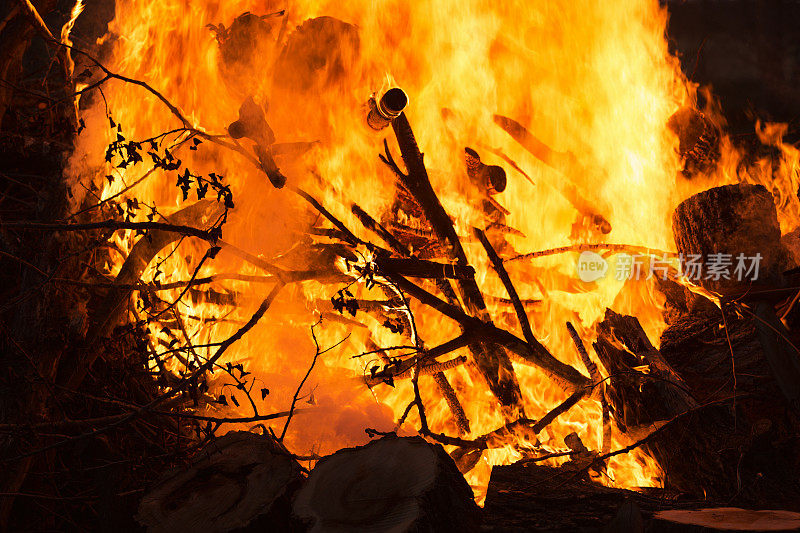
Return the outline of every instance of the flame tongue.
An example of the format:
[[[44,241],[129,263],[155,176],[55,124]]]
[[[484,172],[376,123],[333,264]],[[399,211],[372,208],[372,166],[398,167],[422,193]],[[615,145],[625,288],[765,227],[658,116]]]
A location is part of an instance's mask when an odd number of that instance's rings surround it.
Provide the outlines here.
[[[323,348],[347,340],[321,358],[303,392],[316,408],[313,422],[294,425],[286,439],[291,450],[323,453],[365,441],[364,427],[391,430],[413,396],[409,379],[368,389],[359,377],[405,353],[378,347],[407,346],[411,326],[427,346],[437,346],[459,335],[457,324],[413,302],[413,326],[405,312],[403,298],[383,285],[356,284],[341,295],[341,314],[327,304],[341,287],[327,283],[364,266],[369,251],[340,253],[324,235],[336,235],[285,190],[276,190],[263,178],[265,171],[276,188],[289,181],[310,191],[350,228],[359,227],[356,213],[371,213],[417,254],[438,253],[418,246],[430,236],[429,221],[404,208],[394,174],[377,159],[388,129],[375,131],[399,115],[408,101],[398,84],[414,97],[409,113],[435,190],[464,245],[459,261],[475,266],[477,283],[488,302],[483,317],[512,332],[519,327],[502,285],[470,228],[485,227],[487,237],[505,260],[518,253],[613,238],[613,242],[664,250],[673,249],[669,218],[677,202],[706,184],[682,185],[680,142],[668,126],[670,116],[694,97],[664,41],[667,14],[655,1],[585,2],[392,1],[339,3],[299,1],[282,13],[245,0],[230,2],[165,0],[160,2],[118,2],[109,35],[117,35],[108,67],[155,86],[193,122],[213,134],[227,131],[255,166],[233,151],[189,144],[173,138],[164,139],[194,172],[225,176],[237,205],[224,228],[226,241],[247,252],[224,253],[201,269],[202,276],[219,275],[219,291],[260,296],[231,305],[200,299],[179,310],[175,323],[151,325],[154,338],[167,345],[174,334],[208,345],[227,337],[249,316],[266,290],[258,264],[269,260],[315,279],[284,289],[265,320],[226,352],[227,362],[242,362],[271,390],[260,410],[284,411],[314,352],[307,328],[321,315],[327,319],[316,334]],[[577,253],[556,253],[505,264],[530,317],[534,335],[562,362],[584,369],[564,323],[572,321],[588,343],[606,307],[637,316],[652,340],[663,330],[660,300],[652,282],[615,280],[618,258],[599,249],[598,257],[608,263],[602,276],[584,282],[576,272]],[[480,455],[459,453],[472,467],[469,478],[480,496],[491,466],[520,458],[519,450],[565,450],[564,437],[576,434],[587,449],[600,449],[603,431],[601,402],[585,399],[529,440],[504,432],[505,441]],[[105,89],[111,114],[131,138],[145,138],[175,128],[175,121],[158,100],[127,83]],[[505,424],[502,409],[470,362],[445,372],[474,436],[486,435]],[[174,212],[186,204],[168,172],[158,170],[144,178],[142,167],[120,169],[123,179],[105,184],[103,199],[137,183],[123,195]],[[499,382],[514,383],[515,401],[532,418],[540,418],[567,396],[538,369],[508,364]],[[456,435],[465,428],[440,380],[423,376],[418,380],[432,429]],[[144,277],[165,282],[190,279],[203,252],[196,242],[186,240],[164,253]],[[637,451],[613,458],[603,481],[625,486],[658,485],[658,467]],[[83,139],[77,154],[94,159],[109,141],[100,135]],[[728,144],[718,173],[705,181],[730,181],[735,155]],[[103,103],[84,111],[91,131],[105,131]],[[136,237],[132,234],[117,238],[121,254],[107,268],[116,275]],[[399,431],[412,434],[420,421],[412,409]],[[368,95],[385,95],[372,105],[377,117],[366,124]]]

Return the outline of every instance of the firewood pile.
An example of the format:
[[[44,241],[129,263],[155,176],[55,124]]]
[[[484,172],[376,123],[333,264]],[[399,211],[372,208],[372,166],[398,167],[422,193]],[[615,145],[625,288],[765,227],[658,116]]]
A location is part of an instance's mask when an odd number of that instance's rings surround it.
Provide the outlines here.
[[[797,304],[800,269],[782,239],[773,194],[761,185],[740,183],[711,188],[688,197],[674,210],[672,229],[682,273],[672,265],[654,283],[665,299],[668,326],[659,340],[650,339],[637,318],[608,308],[589,344],[588,333],[565,322],[583,366],[561,362],[533,332],[528,309],[542,302],[522,299],[505,264],[536,256],[517,252],[508,236],[519,235],[502,200],[511,171],[527,176],[512,158],[476,143],[458,154],[481,222],[465,232],[442,204],[405,111],[412,98],[396,86],[368,100],[363,119],[368,127],[394,136],[376,145],[376,155],[394,177],[393,201],[385,212],[373,214],[356,202],[347,205],[357,228],[289,175],[293,162],[312,150],[316,142],[277,142],[265,104],[252,97],[247,73],[256,67],[239,53],[242,48],[257,50],[275,33],[267,18],[245,13],[229,27],[213,26],[225,74],[242,94],[238,116],[232,116],[224,133],[213,134],[191,121],[156,88],[112,71],[84,50],[67,48],[95,71],[94,89],[111,80],[134,85],[158,99],[194,151],[202,143],[255,169],[265,182],[298,202],[311,225],[291,251],[268,261],[222,239],[235,197],[222,175],[195,175],[157,142],[164,134],[145,140],[126,139],[109,114],[117,138],[107,147],[106,162],[119,168],[142,163],[142,146],[152,145],[153,170],[176,174],[185,205],[169,215],[136,219],[138,204],[87,196],[76,216],[31,219],[3,215],[0,228],[22,256],[22,235],[60,235],[43,241],[53,254],[59,247],[92,249],[92,262],[59,264],[62,282],[83,289],[84,319],[48,330],[49,358],[25,371],[34,384],[15,398],[17,413],[3,420],[5,452],[20,463],[9,476],[5,498],[31,496],[21,490],[41,453],[47,466],[68,469],[79,461],[49,452],[64,447],[77,456],[86,441],[124,451],[102,450],[103,460],[125,462],[137,453],[164,458],[123,487],[140,525],[150,531],[726,531],[800,531],[800,310]],[[404,337],[411,349],[396,353],[374,346],[379,361],[358,382],[368,388],[409,380],[413,393],[393,432],[364,428],[372,441],[322,457],[297,455],[284,443],[288,427],[304,414],[297,401],[322,351],[311,327],[316,353],[286,412],[261,413],[253,398],[256,381],[241,364],[223,363],[225,352],[265,317],[284,288],[311,280],[339,288],[330,299],[315,302],[321,318],[357,328],[367,316]],[[329,16],[307,20],[285,39],[275,83],[277,94],[303,93],[341,83],[343,69],[360,51],[358,28]],[[551,149],[518,120],[497,113],[492,122],[533,157],[563,177],[555,189],[577,212],[570,234],[574,242],[594,241],[544,253],[642,251],[605,242],[613,209],[570,178],[590,172],[574,154]],[[205,358],[198,357],[175,306],[184,300],[228,308],[255,302],[255,312]],[[670,121],[684,165],[681,179],[692,180],[718,163],[721,130],[698,110],[683,107]],[[602,443],[597,450],[574,433],[564,436],[561,452],[542,446],[537,437],[580,402],[602,404]],[[638,491],[609,487],[608,460],[640,448],[661,467],[663,487]],[[477,436],[449,374],[463,368],[499,407],[504,423]],[[188,238],[208,247],[188,281],[142,281],[159,256]],[[562,392],[562,400],[536,419],[526,409],[516,364],[536,368]],[[524,459],[493,470],[483,511],[465,478],[491,450],[510,447]],[[478,244],[506,293],[502,298],[485,294],[465,249]],[[114,233],[125,230],[138,237],[113,278],[99,274]],[[453,320],[460,332],[444,343],[426,343],[416,328],[421,308],[427,317]],[[431,379],[456,429],[445,434],[428,420],[432,399],[420,393],[419,378]],[[262,274],[198,275],[202,265],[226,253]],[[225,277],[270,286],[264,297],[208,288]],[[249,401],[253,416],[209,416],[204,412],[238,398]],[[29,2],[19,8],[54,50],[63,50]],[[211,394],[213,372],[225,372],[237,394]],[[381,289],[384,299],[358,299],[347,288],[356,283]],[[516,322],[514,330],[499,326],[487,303],[500,304]],[[155,347],[147,326],[175,337]],[[413,412],[416,436],[402,436]],[[630,444],[612,450],[612,432]],[[165,290],[180,291],[174,302],[158,297]],[[37,325],[53,313],[36,308]],[[0,517],[8,518],[13,502],[0,506]],[[219,434],[233,423],[250,429]],[[121,361],[113,358],[116,349],[132,355]],[[124,426],[143,440],[127,441]],[[282,433],[265,424],[282,419]],[[580,282],[565,278],[564,286],[579,289]],[[36,479],[33,486],[44,492],[48,484]],[[122,369],[148,369],[134,377]]]

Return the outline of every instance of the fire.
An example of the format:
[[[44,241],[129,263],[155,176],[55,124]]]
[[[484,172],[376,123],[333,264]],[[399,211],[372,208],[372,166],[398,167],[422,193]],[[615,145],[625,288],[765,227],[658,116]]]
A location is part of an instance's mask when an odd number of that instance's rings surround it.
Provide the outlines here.
[[[497,198],[510,212],[506,223],[522,232],[506,238],[518,253],[589,242],[623,243],[658,250],[673,250],[669,219],[675,205],[695,191],[742,177],[738,165],[742,156],[725,139],[720,171],[696,183],[680,179],[676,138],[667,125],[674,111],[695,101],[695,88],[684,78],[664,39],[667,14],[655,1],[585,2],[491,2],[479,0],[340,2],[300,1],[287,5],[249,0],[184,2],[167,0],[156,2],[119,2],[105,42],[112,43],[106,65],[112,70],[148,83],[176,105],[193,125],[212,134],[224,134],[249,95],[262,106],[278,143],[313,143],[297,148],[305,153],[278,162],[289,183],[306,188],[351,229],[361,228],[349,207],[354,202],[376,218],[389,211],[394,197],[394,175],[378,159],[384,137],[397,155],[390,128],[377,133],[365,124],[368,97],[400,85],[412,100],[406,110],[436,190],[464,242],[483,294],[498,296],[487,303],[498,327],[519,331],[503,287],[470,229],[488,224],[466,185],[464,147],[474,147],[486,163],[505,167],[509,187]],[[365,427],[389,432],[413,396],[410,379],[367,389],[362,378],[380,356],[352,357],[377,347],[407,345],[409,340],[370,318],[356,325],[331,310],[330,301],[340,286],[311,281],[285,287],[265,318],[226,354],[226,362],[243,363],[270,392],[258,407],[262,414],[286,409],[315,352],[308,328],[323,316],[315,331],[323,349],[342,343],[320,357],[300,401],[313,410],[298,415],[287,436],[287,446],[299,454],[324,454],[366,441]],[[610,275],[589,284],[577,281],[574,252],[506,263],[522,299],[542,300],[529,310],[534,334],[556,357],[586,373],[564,324],[575,323],[588,347],[606,307],[638,317],[654,344],[664,327],[661,297],[650,280],[619,282]],[[273,188],[264,175],[235,153],[205,143],[196,150],[179,134],[162,140],[194,172],[220,174],[232,189],[235,207],[223,229],[223,240],[266,260],[289,258],[300,268],[313,268],[314,256],[301,249],[313,219],[289,192]],[[151,137],[180,125],[159,100],[138,86],[114,81],[104,87],[104,96],[80,103],[87,127],[74,156],[75,173],[96,168],[104,184],[100,198],[134,198],[166,215],[188,205],[175,185],[173,175],[159,170],[148,174],[139,166],[111,171],[101,157],[117,130],[109,131],[107,111],[129,139]],[[167,345],[175,338],[201,346],[227,338],[250,316],[272,285],[228,278],[212,286],[236,303],[211,303],[193,291],[165,322],[151,327],[154,346]],[[464,364],[447,373],[469,420],[472,438],[506,423],[493,395]],[[600,449],[602,438],[601,406],[596,400],[584,400],[538,435],[544,450],[564,450],[564,437],[575,431],[590,449]],[[782,226],[787,231],[800,212],[795,195],[799,179],[797,151],[780,143],[782,130],[766,125],[758,130],[764,141],[782,149],[781,168],[760,168],[750,179],[772,184],[777,176],[791,176],[790,185],[782,186]],[[201,245],[186,238],[153,261],[143,281],[190,280],[205,250]],[[528,417],[540,418],[567,396],[536,368],[515,365]],[[604,483],[630,487],[660,485],[658,465],[638,450],[611,459]],[[563,157],[564,165],[544,165],[498,125],[497,114],[514,119]],[[459,334],[456,324],[413,303],[419,336],[430,348]],[[450,410],[428,375],[419,379],[432,429],[458,435]],[[467,477],[481,500],[491,467],[521,458],[510,440],[506,447],[487,451]],[[200,268],[200,276],[230,273],[257,276],[265,273],[225,250]],[[573,191],[608,221],[612,233],[595,232],[577,210]],[[116,275],[137,236],[119,232],[107,274]],[[386,300],[380,289],[355,284],[350,289],[358,299]],[[239,404],[218,410],[248,416],[251,407],[241,397]],[[420,422],[413,410],[399,431],[413,434]],[[233,390],[220,372],[215,379],[215,393]],[[182,289],[160,293],[167,302],[178,298]],[[629,443],[615,434],[611,449]]]

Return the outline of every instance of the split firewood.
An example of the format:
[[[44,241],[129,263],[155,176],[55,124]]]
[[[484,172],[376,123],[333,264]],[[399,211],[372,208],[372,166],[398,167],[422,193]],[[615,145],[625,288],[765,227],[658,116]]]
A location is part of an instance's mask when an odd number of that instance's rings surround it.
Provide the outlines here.
[[[672,219],[673,234],[678,251],[682,256],[684,274],[702,287],[729,297],[737,296],[748,290],[752,284],[779,285],[784,281],[782,273],[790,267],[790,254],[780,241],[781,235],[773,196],[764,186],[740,183],[713,188],[694,195],[681,203],[674,211]]]
[[[649,396],[655,403],[649,406],[642,406],[643,410],[635,413],[633,399],[623,400],[618,397],[614,403],[617,407],[624,406],[628,416],[626,425],[645,425],[659,419],[664,420],[697,406],[698,402],[692,397],[689,387],[681,377],[652,345],[638,320],[634,317],[621,315],[607,308],[603,321],[598,326],[599,335],[594,347],[601,361],[611,377],[609,381],[612,389],[620,394],[625,395],[624,389],[628,386],[634,387],[638,392],[629,391],[634,395]],[[654,389],[651,394],[642,390],[650,387]]]
[[[440,445],[433,445],[418,437],[398,437],[390,435],[360,447],[343,449],[319,461],[294,500],[294,513],[315,532],[360,531],[392,532],[421,531],[478,531],[479,509],[473,500],[472,491],[450,457]]]
[[[271,531],[287,531],[293,527],[290,506],[292,496],[303,481],[300,466],[286,449],[272,437],[243,431],[229,433],[209,444],[197,454],[189,468],[168,473],[147,492],[140,503],[137,520],[151,532],[190,533],[203,532],[227,532],[241,529]]]
[[[655,513],[649,525],[648,531],[654,533],[706,533],[740,531],[744,531],[752,533],[767,532],[800,532],[800,513],[788,511],[774,510],[752,510],[729,507],[720,507],[695,510],[666,510]]]
[[[636,319],[619,315],[608,309],[605,319],[598,327],[599,336],[594,346],[600,360],[608,373],[607,398],[617,427],[632,440],[637,440],[656,429],[663,428],[643,446],[663,469],[665,488],[697,497],[706,494],[710,497],[732,497],[731,488],[738,486],[734,477],[742,474],[736,455],[751,446],[752,437],[746,424],[737,425],[736,420],[729,410],[725,396],[717,403],[702,403],[694,397],[697,391],[668,357],[653,348]],[[726,362],[724,372],[729,379],[730,364]],[[694,360],[699,359],[693,348],[690,357]],[[664,422],[677,419],[666,427],[662,428]],[[721,451],[730,448],[730,457]],[[750,492],[741,490],[739,496]]]

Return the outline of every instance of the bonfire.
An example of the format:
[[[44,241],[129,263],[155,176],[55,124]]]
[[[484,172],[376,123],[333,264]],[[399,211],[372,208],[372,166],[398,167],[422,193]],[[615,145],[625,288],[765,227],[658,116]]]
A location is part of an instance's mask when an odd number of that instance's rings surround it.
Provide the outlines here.
[[[15,122],[6,142],[20,150],[3,174],[28,192],[21,209],[0,211],[3,264],[9,265],[1,326],[9,365],[2,422],[5,471],[0,521],[15,530],[144,526],[149,531],[449,531],[453,530],[640,531],[795,530],[800,527],[800,335],[799,150],[785,140],[787,124],[756,121],[757,143],[738,144],[712,91],[689,80],[665,36],[669,12],[656,2],[640,0],[611,3],[362,2],[277,5],[273,2],[118,2],[109,21],[78,0],[58,30],[47,2],[18,1],[0,11],[0,46],[13,52],[1,59],[0,115],[30,108],[51,114],[46,128]],[[48,65],[37,90],[25,89],[21,58],[33,42]],[[19,172],[32,153],[54,152],[54,170],[37,161],[49,193],[29,200],[41,184]],[[103,28],[93,43],[72,36],[84,16]]]

